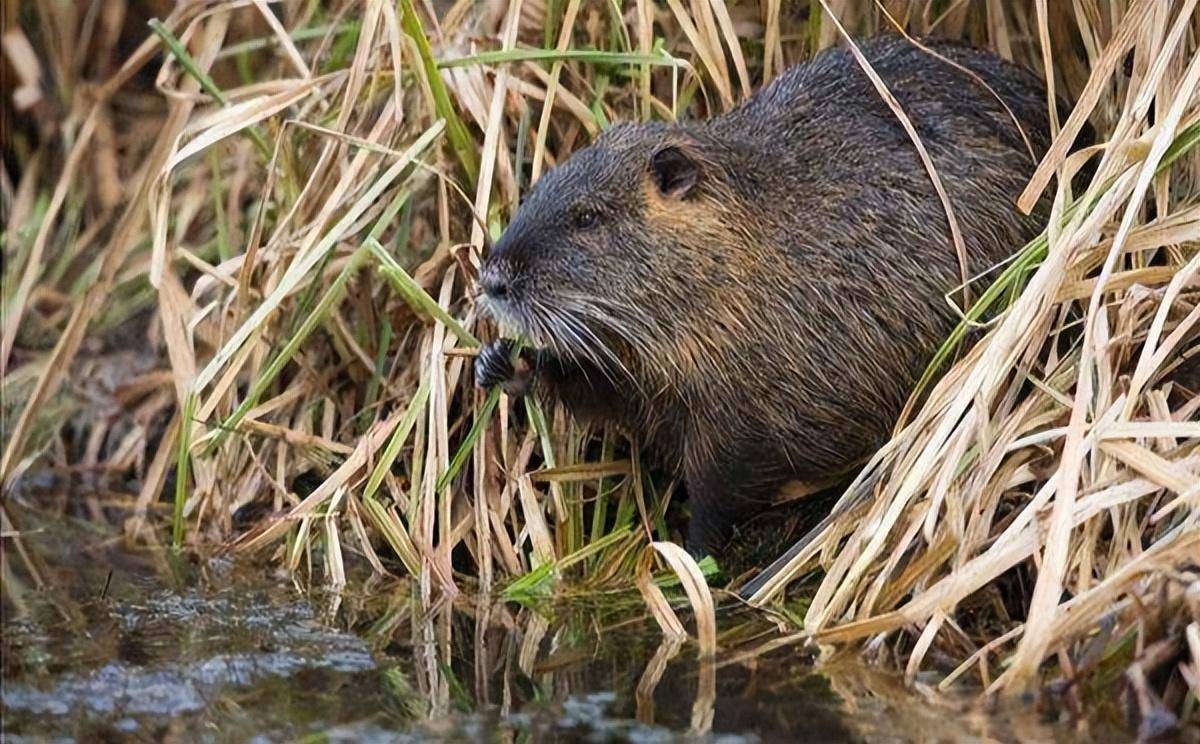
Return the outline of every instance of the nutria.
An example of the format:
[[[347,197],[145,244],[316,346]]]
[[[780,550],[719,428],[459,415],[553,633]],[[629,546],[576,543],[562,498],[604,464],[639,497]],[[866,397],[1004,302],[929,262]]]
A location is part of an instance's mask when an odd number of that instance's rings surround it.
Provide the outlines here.
[[[617,423],[636,436],[653,458],[682,476],[692,514],[686,544],[696,554],[718,551],[734,525],[769,502],[789,480],[815,481],[853,468],[885,441],[920,373],[957,319],[950,304],[962,272],[945,211],[912,140],[848,50],[833,48],[789,70],[732,111],[703,122],[616,124],[539,181],[486,258],[480,276],[483,306],[526,336],[531,346],[514,365],[505,338],[485,346],[476,362],[477,383],[518,392],[525,387],[560,401],[579,419]],[[953,42],[929,42],[937,56],[902,38],[884,36],[859,43],[862,51],[911,119],[946,189],[965,244],[969,277],[990,270],[1038,233],[1046,218],[1045,202],[1027,217],[1014,204],[1049,140],[1046,91],[1034,75],[987,52]]]

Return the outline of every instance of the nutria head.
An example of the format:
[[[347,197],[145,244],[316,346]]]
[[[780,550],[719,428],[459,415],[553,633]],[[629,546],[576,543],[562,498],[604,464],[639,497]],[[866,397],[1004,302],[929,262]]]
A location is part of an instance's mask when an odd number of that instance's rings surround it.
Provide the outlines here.
[[[617,125],[540,179],[484,262],[479,280],[486,310],[528,336],[534,344],[571,358],[588,359],[602,367],[645,368],[645,363],[679,345],[680,334],[694,330],[698,312],[712,305],[714,293],[726,290],[740,262],[730,252],[745,232],[745,219],[729,219],[740,207],[721,153],[727,145],[710,140],[702,130],[661,124]]]

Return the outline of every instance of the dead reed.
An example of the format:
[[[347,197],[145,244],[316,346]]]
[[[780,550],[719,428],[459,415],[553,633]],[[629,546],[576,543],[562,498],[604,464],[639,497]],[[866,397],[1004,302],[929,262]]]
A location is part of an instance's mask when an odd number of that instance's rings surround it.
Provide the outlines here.
[[[3,339],[4,451],[0,474],[6,488],[45,463],[137,474],[141,487],[125,526],[133,538],[156,540],[169,523],[175,543],[259,552],[339,586],[350,554],[380,571],[415,575],[424,593],[499,590],[515,598],[541,595],[568,581],[577,590],[640,586],[667,632],[684,633],[653,573],[656,554],[677,571],[695,608],[703,653],[714,649],[716,620],[701,569],[668,542],[672,486],[651,479],[618,431],[584,432],[561,413],[473,390],[465,366],[492,328],[479,324],[471,294],[482,251],[502,229],[528,184],[611,122],[724,111],[792,62],[852,36],[890,29],[971,39],[1044,74],[1055,93],[1079,102],[1031,182],[1024,203],[1054,188],[1055,211],[1044,235],[1019,251],[995,284],[970,287],[961,331],[946,343],[927,394],[822,524],[750,586],[754,605],[773,605],[799,576],[821,573],[799,636],[897,659],[912,677],[935,660],[957,664],[942,685],[973,675],[990,691],[1017,691],[1057,678],[1078,698],[1103,670],[1124,670],[1139,710],[1194,713],[1200,688],[1200,401],[1193,376],[1200,352],[1200,27],[1195,0],[1091,0],[1073,3],[915,0],[785,2],[508,0],[442,2],[220,0],[163,5],[147,2],[23,4],[3,40],[13,86],[5,138]],[[93,339],[146,315],[151,321],[132,346],[151,352],[128,361],[113,386],[122,416],[75,416]],[[1067,185],[1086,160],[1095,173],[1079,194]],[[1074,153],[1085,120],[1098,132],[1094,148]],[[982,329],[980,341],[963,348],[968,328]]]

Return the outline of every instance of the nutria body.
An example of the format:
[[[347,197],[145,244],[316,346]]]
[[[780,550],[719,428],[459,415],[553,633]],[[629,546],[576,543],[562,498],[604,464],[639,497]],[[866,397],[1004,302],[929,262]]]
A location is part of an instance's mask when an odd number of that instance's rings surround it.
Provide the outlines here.
[[[720,549],[732,526],[773,499],[787,480],[820,480],[859,464],[885,440],[917,378],[956,320],[945,296],[959,284],[961,269],[942,204],[911,140],[848,51],[835,48],[789,70],[735,110],[702,123],[617,125],[540,180],[488,256],[480,276],[486,309],[527,335],[534,349],[526,353],[534,389],[562,401],[579,418],[619,423],[663,464],[681,473],[691,506],[688,547],[702,553]],[[1025,217],[1013,205],[1048,142],[1045,91],[1035,76],[989,53],[952,43],[934,43],[937,52],[972,70],[1006,103],[1012,115],[974,78],[898,37],[879,37],[859,44],[915,126],[949,195],[965,244],[970,276],[992,268],[1037,234],[1045,220],[1044,205]],[[486,347],[475,365],[479,384],[518,383],[503,340]]]

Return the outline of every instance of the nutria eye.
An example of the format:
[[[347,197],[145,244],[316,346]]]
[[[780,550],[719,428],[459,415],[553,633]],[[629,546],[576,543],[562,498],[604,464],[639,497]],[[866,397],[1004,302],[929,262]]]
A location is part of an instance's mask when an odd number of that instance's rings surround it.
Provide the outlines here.
[[[575,213],[574,218],[574,224],[577,229],[585,229],[593,227],[598,221],[598,215],[594,210],[588,209],[584,209]]]

